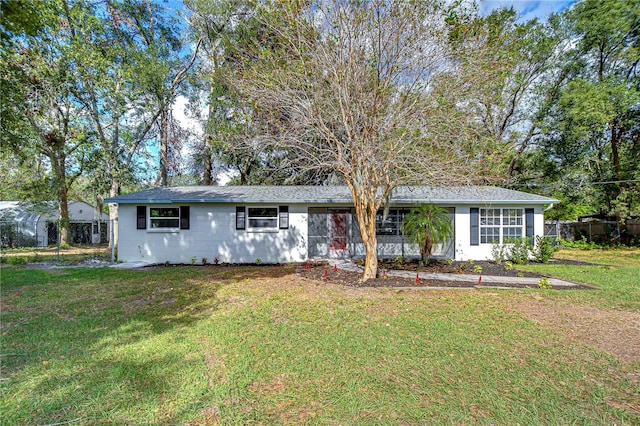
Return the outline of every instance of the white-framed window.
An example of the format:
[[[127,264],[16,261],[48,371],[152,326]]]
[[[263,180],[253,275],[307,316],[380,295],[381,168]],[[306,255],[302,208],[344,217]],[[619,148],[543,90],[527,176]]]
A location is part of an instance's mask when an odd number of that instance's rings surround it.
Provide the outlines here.
[[[507,208],[503,209],[497,208],[480,208],[480,220],[479,227],[481,244],[504,243],[513,238],[519,238],[524,236],[523,215],[523,208]]]
[[[289,225],[289,210],[288,206],[264,206],[240,207],[236,207],[236,230],[245,230],[253,232],[276,232],[281,229],[288,229]]]
[[[184,206],[160,207],[146,206],[137,206],[136,211],[137,220],[135,228],[145,230],[145,229],[152,230],[163,231],[172,230],[188,230],[190,227],[190,206]]]
[[[520,238],[524,236],[523,231],[524,230],[523,223],[523,209],[519,208],[513,208],[509,209],[502,209],[502,219],[503,243],[510,239],[516,238]]]
[[[248,207],[247,211],[248,225],[248,229],[256,229],[265,230],[278,228],[278,211],[277,207]]]
[[[149,207],[149,225],[150,229],[171,228],[179,228],[180,222],[180,211],[179,207]]]
[[[492,208],[480,208],[480,243],[484,244],[496,242],[500,242],[500,225],[501,221],[500,216],[500,209]]]

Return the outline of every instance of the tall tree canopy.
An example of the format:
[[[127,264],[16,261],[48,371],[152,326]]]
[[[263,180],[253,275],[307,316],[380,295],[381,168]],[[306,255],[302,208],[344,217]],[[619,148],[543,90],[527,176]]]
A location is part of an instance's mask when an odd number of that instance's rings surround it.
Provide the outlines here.
[[[495,139],[482,137],[474,120],[457,107],[465,102],[475,82],[461,79],[458,65],[461,61],[447,42],[447,17],[455,11],[435,1],[399,2],[345,0],[281,6],[277,3],[259,11],[264,24],[280,41],[266,47],[263,42],[246,51],[247,60],[241,78],[237,79],[239,92],[251,99],[259,124],[262,143],[287,153],[289,164],[299,170],[330,169],[336,172],[351,190],[366,252],[364,280],[377,274],[376,212],[383,208],[397,186],[411,184],[449,185],[475,183],[493,178],[500,151]]]
[[[225,173],[233,174],[232,184],[348,184],[356,203],[356,213],[367,250],[366,277],[375,275],[375,216],[399,185],[417,184],[446,185],[499,182],[546,193],[566,201],[550,214],[570,219],[587,212],[613,214],[621,222],[640,211],[640,80],[639,73],[640,5],[632,0],[606,1],[582,0],[544,22],[519,20],[513,10],[496,10],[482,17],[469,2],[356,0],[323,0],[303,2],[232,0],[186,0],[182,25],[164,3],[147,0],[0,0],[3,15],[0,83],[4,102],[0,103],[2,196],[40,200],[57,196],[63,216],[68,195],[86,190],[99,206],[104,195],[117,196],[124,184],[150,185],[139,171],[145,146],[156,145],[160,164],[157,183],[168,184],[171,168],[185,169],[178,154],[187,137],[178,131],[172,112],[177,96],[186,84],[191,94],[191,113],[203,123],[204,139],[192,147],[193,182],[213,184]]]
[[[83,175],[99,207],[103,195],[119,195],[122,184],[133,175],[136,156],[145,142],[157,135],[162,142],[161,152],[167,153],[170,107],[194,57],[193,53],[181,54],[183,46],[178,25],[157,3],[147,0],[102,1],[96,2],[81,0],[55,0],[40,2],[22,2],[26,6],[35,6],[43,24],[36,30],[29,27],[20,34],[12,34],[11,41],[3,44],[3,88],[11,88],[11,97],[2,110],[3,159],[11,146],[14,158],[34,166],[35,161],[22,153],[34,153],[47,157],[52,176],[52,181],[60,206],[63,225],[68,224],[67,199],[75,179]],[[62,234],[63,243],[68,241],[68,230],[65,225]],[[162,171],[167,169],[167,157],[163,156]],[[112,208],[112,219],[116,219],[117,212]]]
[[[62,243],[69,243],[69,227],[68,196],[74,182],[94,160],[97,153],[95,149],[95,136],[89,123],[87,112],[78,102],[74,94],[79,84],[76,77],[76,70],[79,64],[75,49],[78,44],[75,22],[85,17],[82,3],[69,4],[63,0],[40,5],[43,15],[51,18],[46,21],[47,25],[35,32],[26,32],[8,48],[9,63],[3,65],[12,68],[11,78],[16,87],[10,90],[13,95],[4,115],[10,119],[2,124],[7,131],[2,144],[12,148],[18,158],[25,151],[48,158],[52,176],[53,191],[57,196],[60,212]]]
[[[574,42],[567,60],[561,65],[570,77],[559,93],[557,100],[546,118],[548,129],[543,153],[545,158],[552,161],[561,180],[567,175],[574,177],[566,183],[580,189],[579,198],[589,197],[596,212],[614,215],[622,222],[630,214],[640,214],[640,115],[640,79],[638,67],[640,60],[640,3],[630,0],[607,2],[586,0],[576,4],[565,13],[566,27]]]

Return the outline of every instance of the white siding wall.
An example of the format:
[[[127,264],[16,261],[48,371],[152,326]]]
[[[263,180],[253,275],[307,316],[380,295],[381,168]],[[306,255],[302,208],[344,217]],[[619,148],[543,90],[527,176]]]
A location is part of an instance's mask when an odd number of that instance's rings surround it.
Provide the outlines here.
[[[470,245],[470,207],[476,207],[483,208],[486,206],[462,206],[456,207],[455,230],[455,260],[466,260],[470,259],[477,260],[493,260],[491,249],[491,244]],[[543,236],[544,232],[544,219],[542,206],[509,206],[497,205],[491,207],[500,208],[530,208],[534,208],[534,236]]]
[[[239,263],[255,263],[258,258],[263,263],[280,263],[305,261],[308,257],[308,246],[307,205],[289,205],[289,229],[276,232],[254,232],[235,229],[235,204],[190,204],[190,229],[171,232],[152,230],[136,230],[136,205],[121,204],[119,208],[119,236],[118,259],[122,261],[140,261],[152,263],[190,263],[193,257],[198,265],[204,257],[208,263],[213,263],[215,256],[220,262]],[[470,206],[455,206],[455,260],[492,260],[491,244],[470,245]],[[543,235],[544,229],[543,207],[529,206],[516,206],[520,208],[534,207],[534,217],[535,235]],[[364,249],[361,243],[355,243],[353,248],[355,256],[364,256]],[[416,247],[405,247],[405,256],[420,256]],[[383,254],[392,249],[401,250],[393,245],[380,244],[379,253]],[[155,205],[153,207],[176,207],[181,204]]]
[[[138,261],[153,263],[181,263],[190,264],[193,257],[198,265],[204,257],[209,264],[217,257],[219,262],[240,263],[255,263],[258,258],[263,263],[282,263],[303,261],[307,259],[307,206],[289,206],[289,229],[281,230],[277,232],[254,232],[235,229],[236,204],[190,204],[190,229],[170,232],[146,229],[142,230],[136,229],[136,205],[120,204],[119,209],[118,225],[119,229],[118,259],[125,262]],[[153,207],[175,207],[188,204],[178,204],[166,205],[154,204]]]

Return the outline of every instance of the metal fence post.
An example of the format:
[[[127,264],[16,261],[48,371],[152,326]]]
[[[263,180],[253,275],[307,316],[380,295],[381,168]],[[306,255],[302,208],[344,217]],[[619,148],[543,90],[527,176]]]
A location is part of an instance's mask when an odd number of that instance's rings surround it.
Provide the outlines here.
[[[56,250],[56,258],[59,263],[60,259],[60,255],[61,237],[61,220],[59,219],[57,223],[57,230],[56,235],[57,239]]]
[[[110,222],[110,236],[111,256],[111,262],[114,263],[115,261],[115,249],[114,236],[114,232],[115,220],[111,219]]]

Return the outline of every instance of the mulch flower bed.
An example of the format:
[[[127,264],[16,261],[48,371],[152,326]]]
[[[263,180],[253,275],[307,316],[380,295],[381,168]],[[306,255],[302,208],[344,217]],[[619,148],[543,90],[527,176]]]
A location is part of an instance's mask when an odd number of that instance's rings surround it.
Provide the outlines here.
[[[475,280],[469,281],[422,279],[410,278],[393,276],[385,273],[387,262],[379,262],[379,268],[382,272],[377,278],[361,281],[362,273],[332,267],[327,264],[313,265],[307,269],[303,266],[297,272],[301,277],[315,281],[354,287],[439,287],[462,288],[487,287],[538,288],[537,284],[523,284],[506,282],[502,283],[490,283]],[[483,268],[482,275],[466,270],[462,271],[456,266],[464,262],[455,262],[450,265],[436,261],[425,267],[415,263],[415,269],[411,269],[411,263],[405,263],[408,271],[450,274],[458,274],[463,273],[477,276],[479,280],[481,275],[492,276],[518,276],[518,270],[505,270],[505,264],[499,265],[492,262],[475,262],[470,266],[479,265]],[[559,286],[552,286],[553,289],[594,289],[590,286],[577,284],[573,287]],[[525,272],[520,276],[540,278],[544,275],[530,272]]]
[[[541,275],[533,272],[525,271],[519,271],[516,265],[505,263],[498,264],[494,262],[486,261],[458,261],[448,262],[437,260],[432,260],[426,266],[415,260],[411,260],[400,262],[385,259],[379,261],[379,270],[402,270],[416,272],[461,274],[494,276],[521,277],[541,277]],[[481,268],[481,272],[477,272],[477,268]]]

